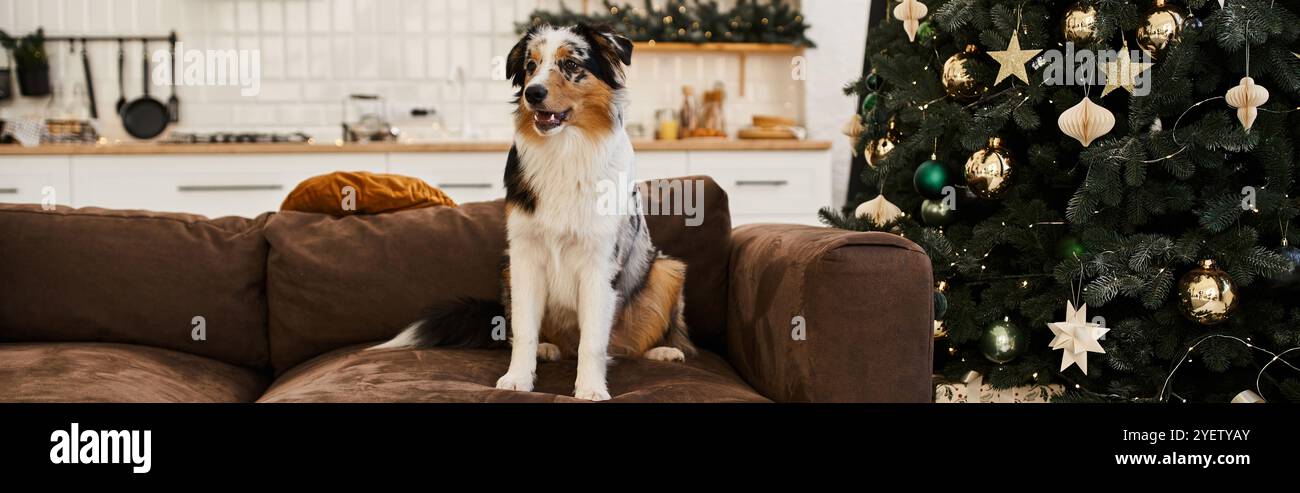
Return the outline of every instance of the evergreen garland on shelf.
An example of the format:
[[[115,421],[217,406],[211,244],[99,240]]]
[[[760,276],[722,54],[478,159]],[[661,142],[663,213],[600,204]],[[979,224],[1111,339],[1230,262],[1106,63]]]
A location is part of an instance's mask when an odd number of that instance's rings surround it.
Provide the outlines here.
[[[536,25],[608,24],[621,34],[635,41],[706,43],[711,42],[788,44],[810,47],[816,46],[805,34],[809,28],[800,11],[785,0],[737,0],[733,8],[723,10],[715,0],[668,0],[657,8],[651,0],[644,0],[640,7],[627,3],[618,3],[605,0],[603,10],[588,14],[574,11],[562,4],[559,12],[538,10],[529,15],[530,20],[517,25],[517,31],[521,33]]]

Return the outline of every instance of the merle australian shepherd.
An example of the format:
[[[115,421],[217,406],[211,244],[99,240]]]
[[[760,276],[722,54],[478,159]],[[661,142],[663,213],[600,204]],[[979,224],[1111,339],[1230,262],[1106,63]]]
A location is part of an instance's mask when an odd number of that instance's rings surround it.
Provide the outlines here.
[[[410,325],[392,340],[375,348],[398,348],[442,346],[483,347],[505,344],[490,337],[493,317],[504,316],[508,322],[512,355],[508,371],[496,382],[496,388],[531,392],[538,360],[578,359],[574,396],[591,400],[607,400],[606,366],[611,355],[677,362],[695,354],[683,319],[685,263],[666,257],[653,245],[639,207],[616,211],[601,210],[602,195],[618,189],[623,203],[639,203],[637,188],[618,181],[634,176],[634,152],[623,126],[624,66],[631,64],[632,42],[603,26],[580,25],[572,27],[539,26],[528,31],[508,55],[506,68],[515,88],[515,137],[505,168],[508,249],[502,271],[502,302],[469,299],[433,307],[428,316]]]

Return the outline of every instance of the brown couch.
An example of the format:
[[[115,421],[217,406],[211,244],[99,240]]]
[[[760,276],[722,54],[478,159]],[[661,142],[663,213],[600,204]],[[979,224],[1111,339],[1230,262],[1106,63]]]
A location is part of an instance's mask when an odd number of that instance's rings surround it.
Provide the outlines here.
[[[497,298],[499,258],[504,247],[503,204],[498,201],[344,218],[293,212],[266,214],[254,219],[87,208],[44,211],[38,205],[0,205],[0,401],[143,402],[572,402],[575,362],[540,363],[534,393],[496,390],[493,384],[508,366],[508,350],[361,350],[392,335],[430,303],[460,297]],[[684,216],[649,216],[647,221],[657,246],[688,263],[686,318],[702,354],[683,363],[616,359],[608,372],[614,402],[929,401],[931,393],[931,271],[921,249],[894,235],[787,225],[752,225],[731,229],[726,194],[707,177],[703,225],[686,227]],[[802,316],[805,339],[792,338],[795,316]]]

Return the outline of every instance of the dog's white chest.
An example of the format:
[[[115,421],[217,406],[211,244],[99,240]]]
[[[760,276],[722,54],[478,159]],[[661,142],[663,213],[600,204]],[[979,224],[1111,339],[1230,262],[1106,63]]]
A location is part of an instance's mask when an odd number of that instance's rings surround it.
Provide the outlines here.
[[[511,250],[525,248],[541,257],[547,288],[547,307],[577,309],[580,283],[587,277],[600,276],[603,283],[612,280],[614,274],[613,255],[620,225],[627,219],[625,210],[611,209],[608,205],[627,198],[622,196],[632,190],[628,182],[632,169],[631,146],[623,133],[598,144],[579,139],[566,142],[561,137],[545,147],[521,148],[520,163],[529,186],[535,194],[536,204],[532,211],[512,213],[508,223]]]

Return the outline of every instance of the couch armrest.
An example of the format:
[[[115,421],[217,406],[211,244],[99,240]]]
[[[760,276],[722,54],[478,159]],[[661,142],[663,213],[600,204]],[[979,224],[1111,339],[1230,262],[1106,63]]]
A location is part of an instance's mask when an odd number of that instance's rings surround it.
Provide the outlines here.
[[[776,401],[861,402],[930,402],[932,398],[932,323],[933,285],[930,261],[921,248],[905,239],[886,233],[866,233],[808,226],[760,224],[733,229],[726,333],[728,358],[739,373],[762,394]],[[805,340],[795,340],[796,316],[803,316]]]

